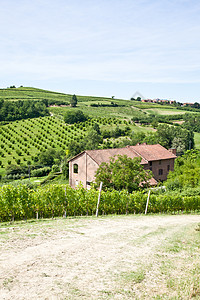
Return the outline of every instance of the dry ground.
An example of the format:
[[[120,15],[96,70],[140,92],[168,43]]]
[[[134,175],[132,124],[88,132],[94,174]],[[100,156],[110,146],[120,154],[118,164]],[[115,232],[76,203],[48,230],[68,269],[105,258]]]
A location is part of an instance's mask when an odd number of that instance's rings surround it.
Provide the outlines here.
[[[65,219],[19,222],[10,225],[6,224],[0,224],[0,299],[188,299],[192,298],[200,299],[200,233],[199,229],[200,215],[169,215],[131,216],[108,216],[96,218],[88,217]]]

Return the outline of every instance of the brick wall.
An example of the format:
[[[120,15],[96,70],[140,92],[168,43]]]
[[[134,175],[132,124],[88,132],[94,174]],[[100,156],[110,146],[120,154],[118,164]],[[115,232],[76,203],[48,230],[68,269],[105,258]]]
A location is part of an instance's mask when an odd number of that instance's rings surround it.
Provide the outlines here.
[[[152,171],[153,175],[154,178],[158,181],[163,181],[167,179],[167,174],[168,176],[169,171],[173,171],[174,169],[174,159],[166,159],[168,160],[153,161],[148,163],[148,165],[145,165],[145,169],[150,169]]]
[[[93,182],[95,178],[95,174],[98,168],[98,164],[93,160],[85,153],[84,153],[69,162],[69,183],[71,187],[75,188],[78,184],[82,183],[84,187],[84,188],[88,187],[90,182]]]

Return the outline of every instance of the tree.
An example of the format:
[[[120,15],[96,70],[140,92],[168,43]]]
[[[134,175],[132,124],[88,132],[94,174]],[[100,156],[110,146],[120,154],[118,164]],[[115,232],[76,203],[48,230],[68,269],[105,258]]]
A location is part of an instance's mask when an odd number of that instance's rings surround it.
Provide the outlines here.
[[[102,141],[102,139],[101,135],[98,134],[96,130],[92,129],[93,130],[90,130],[84,139],[83,144],[83,148],[89,150],[97,149],[99,145]]]
[[[143,166],[140,163],[142,159],[137,157],[132,159],[124,155],[119,155],[116,157],[112,157],[109,163],[102,163],[98,169],[96,173],[96,177],[95,182],[99,185],[102,180],[104,188],[112,188],[118,190],[126,189],[128,192],[132,192],[134,190],[138,190],[141,184],[144,186],[148,186],[149,184],[148,182],[152,176],[151,171],[144,170]]]
[[[180,157],[179,157],[175,160],[175,164],[174,171],[169,173],[167,181],[165,183],[167,189],[172,190],[181,190],[189,188],[193,188],[199,186],[200,182],[200,155],[199,150],[195,150],[191,149],[193,150],[188,150]]]
[[[179,142],[181,146],[180,150],[182,151],[180,152],[185,152],[186,150],[194,148],[194,133],[191,131],[180,127],[175,126],[171,126],[164,124],[157,126],[157,130],[156,134],[158,142],[158,143],[167,148],[169,148],[174,147],[172,146],[178,147],[178,142]]]
[[[101,134],[99,125],[96,123],[94,123],[93,128],[99,135]]]
[[[74,94],[70,100],[70,103],[71,107],[76,107],[77,103],[77,98],[75,94]]]
[[[61,160],[64,155],[64,152],[62,151],[56,151],[56,150],[52,148],[47,150],[43,152],[41,152],[38,156],[38,163],[42,165],[51,166],[56,163],[57,164],[59,164]]]
[[[68,144],[68,149],[69,153],[68,154],[68,158],[70,158],[77,155],[78,154],[83,151],[83,147],[82,143],[79,143],[75,141],[71,141],[69,145]]]
[[[87,116],[84,115],[82,111],[79,110],[73,111],[70,110],[65,113],[64,118],[65,123],[69,124],[73,124],[79,122],[83,122],[87,120]]]

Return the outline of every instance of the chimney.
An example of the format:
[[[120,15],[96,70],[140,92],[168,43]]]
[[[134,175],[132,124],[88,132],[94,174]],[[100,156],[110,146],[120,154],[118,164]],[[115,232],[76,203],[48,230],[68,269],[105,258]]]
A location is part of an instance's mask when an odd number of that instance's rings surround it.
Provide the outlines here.
[[[172,148],[168,149],[168,151],[175,155],[176,155],[176,148]]]

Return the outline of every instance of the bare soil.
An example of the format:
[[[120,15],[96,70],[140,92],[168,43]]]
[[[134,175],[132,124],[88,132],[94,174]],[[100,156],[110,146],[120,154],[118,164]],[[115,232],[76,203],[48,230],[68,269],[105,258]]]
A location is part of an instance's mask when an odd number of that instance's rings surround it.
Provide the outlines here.
[[[173,237],[184,229],[189,227],[195,228],[200,221],[200,215],[167,215],[135,216],[125,216],[85,217],[77,218],[24,222],[17,222],[12,225],[1,224],[0,229],[0,299],[145,299],[153,299],[154,295],[161,295],[168,290],[163,280],[164,273],[160,272],[157,267],[159,253],[169,242]],[[165,299],[161,297],[155,299]]]

